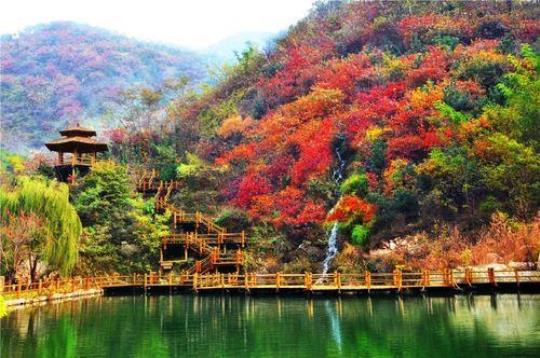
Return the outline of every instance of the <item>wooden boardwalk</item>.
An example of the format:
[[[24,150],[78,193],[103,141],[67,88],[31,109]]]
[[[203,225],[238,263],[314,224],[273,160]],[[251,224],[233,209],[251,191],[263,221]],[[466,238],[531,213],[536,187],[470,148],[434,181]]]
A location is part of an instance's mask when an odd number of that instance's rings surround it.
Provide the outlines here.
[[[154,274],[123,276],[106,276],[82,278],[75,278],[34,283],[26,285],[22,283],[0,286],[0,293],[8,299],[13,298],[39,296],[48,296],[58,293],[65,293],[98,288],[109,292],[128,289],[138,289],[150,292],[168,290],[199,292],[227,292],[236,291],[249,293],[258,291],[262,292],[347,293],[366,293],[386,291],[398,293],[406,291],[420,291],[457,292],[461,290],[470,291],[488,288],[493,289],[508,288],[516,291],[521,288],[540,289],[540,271],[496,271],[489,269],[485,271],[466,270],[462,271],[448,270],[437,272],[424,271],[420,272],[402,272],[397,270],[392,273],[370,273],[354,274],[332,273],[326,275],[309,273],[297,274],[262,274],[252,273],[238,274],[234,273],[226,274],[221,273],[209,274],[174,274],[164,275]]]
[[[540,271],[497,271],[489,270],[484,272],[468,270],[461,272],[449,270],[441,272],[402,272],[397,270],[392,273],[372,273],[354,274],[332,273],[326,275],[309,273],[297,274],[284,274],[280,273],[272,274],[210,274],[193,277],[193,290],[198,291],[240,290],[245,291],[277,291],[332,292],[353,292],[390,291],[400,292],[406,290],[453,290],[478,286],[499,286],[512,285],[516,287],[523,285],[540,285]]]

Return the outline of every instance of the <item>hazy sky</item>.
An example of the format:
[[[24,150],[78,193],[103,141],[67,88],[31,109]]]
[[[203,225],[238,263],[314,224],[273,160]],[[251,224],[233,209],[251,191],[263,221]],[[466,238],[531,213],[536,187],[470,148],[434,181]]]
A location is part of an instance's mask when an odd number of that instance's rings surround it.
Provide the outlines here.
[[[75,21],[112,30],[138,39],[158,41],[194,48],[203,48],[229,36],[242,32],[250,31],[275,32],[286,29],[307,14],[314,0],[155,0],[11,0],[4,3],[0,12],[0,34],[15,33],[29,26],[54,21]]]

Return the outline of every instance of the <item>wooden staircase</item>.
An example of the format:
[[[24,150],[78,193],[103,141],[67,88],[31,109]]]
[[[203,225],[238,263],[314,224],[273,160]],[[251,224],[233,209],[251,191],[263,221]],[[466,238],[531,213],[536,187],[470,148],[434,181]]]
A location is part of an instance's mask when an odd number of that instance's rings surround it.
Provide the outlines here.
[[[189,213],[162,202],[163,209],[172,212],[171,234],[162,238],[160,267],[164,271],[171,270],[175,263],[187,262],[190,253],[196,257],[195,264],[189,269],[189,273],[205,273],[214,271],[218,272],[227,271],[239,272],[243,266],[244,260],[244,249],[246,245],[246,237],[244,232],[238,233],[228,233],[225,228],[215,224],[210,218],[199,212]],[[183,256],[183,260],[176,258],[171,260],[172,255],[166,253],[171,248],[181,249],[177,256]],[[183,230],[186,224],[190,224],[188,232]],[[166,255],[170,259],[165,259]]]
[[[153,194],[158,212],[168,211],[172,214],[171,223],[171,234],[162,238],[160,250],[160,263],[161,271],[170,271],[177,265],[184,265],[190,261],[188,257],[193,256],[195,260],[194,264],[188,269],[187,273],[232,272],[239,273],[244,264],[244,249],[246,245],[246,237],[244,232],[238,233],[228,233],[226,229],[218,225],[209,217],[198,211],[190,213],[175,207],[168,202],[172,193],[181,187],[181,182],[173,180],[169,181],[158,180],[159,174],[153,170],[149,172],[145,171],[137,182],[137,191],[147,195]]]

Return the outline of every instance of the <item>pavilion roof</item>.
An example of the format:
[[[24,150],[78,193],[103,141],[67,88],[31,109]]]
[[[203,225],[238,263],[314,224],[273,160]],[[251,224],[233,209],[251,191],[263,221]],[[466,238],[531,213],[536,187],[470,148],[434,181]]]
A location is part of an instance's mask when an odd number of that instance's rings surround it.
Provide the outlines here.
[[[47,143],[44,145],[50,150],[59,152],[72,153],[76,151],[79,153],[86,153],[101,152],[108,151],[108,147],[106,143],[97,141],[95,139],[83,136],[75,136],[71,137],[66,137],[57,139]]]
[[[84,137],[88,137],[97,136],[96,131],[92,129],[87,127],[83,127],[78,124],[76,125],[60,131],[60,134],[63,136],[72,137],[77,136]]]

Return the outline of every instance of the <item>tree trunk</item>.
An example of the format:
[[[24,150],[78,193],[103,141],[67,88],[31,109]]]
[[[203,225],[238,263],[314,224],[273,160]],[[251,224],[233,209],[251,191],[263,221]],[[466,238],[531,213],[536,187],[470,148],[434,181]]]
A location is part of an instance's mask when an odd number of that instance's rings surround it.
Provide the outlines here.
[[[30,278],[32,282],[33,282],[37,280],[36,274],[39,257],[36,256],[34,260],[33,261],[31,257],[30,259],[31,263],[30,272]]]

